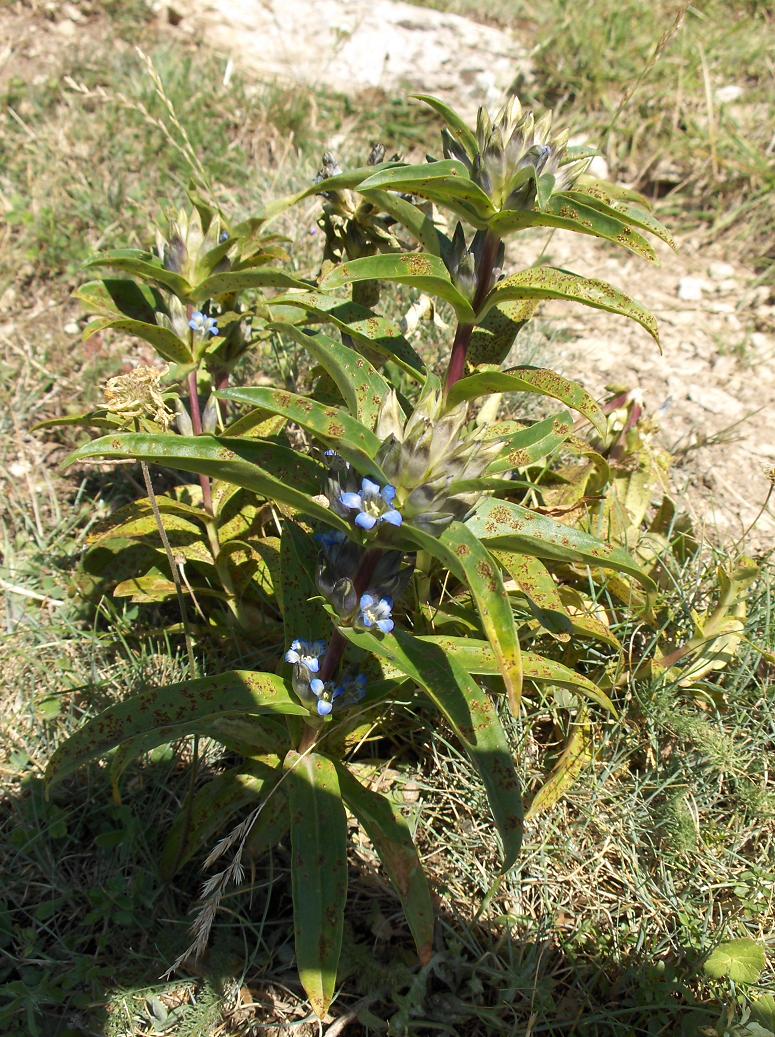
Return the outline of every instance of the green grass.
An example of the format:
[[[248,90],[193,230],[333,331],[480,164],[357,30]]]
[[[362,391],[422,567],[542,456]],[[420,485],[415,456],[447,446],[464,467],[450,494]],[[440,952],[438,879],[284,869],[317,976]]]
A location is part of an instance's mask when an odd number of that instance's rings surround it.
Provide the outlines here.
[[[314,1033],[293,967],[288,846],[281,845],[250,874],[246,889],[228,895],[205,961],[165,982],[159,976],[188,942],[189,911],[203,878],[195,861],[168,887],[156,871],[160,848],[189,786],[190,745],[161,750],[129,768],[120,805],[113,803],[105,771],[95,766],[45,800],[40,775],[54,747],[89,715],[145,686],[185,676],[185,661],[162,636],[137,633],[139,610],[105,600],[96,611],[70,593],[74,573],[95,519],[138,493],[128,469],[84,481],[58,471],[71,437],[54,448],[27,430],[35,421],[93,401],[128,351],[124,339],[86,350],[62,326],[77,313],[67,300],[84,259],[100,246],[146,243],[159,209],[182,202],[191,164],[164,134],[164,108],[133,52],[97,46],[68,54],[37,83],[20,77],[5,88],[4,103],[14,111],[0,133],[0,189],[7,213],[0,283],[16,327],[0,362],[1,579],[5,603],[0,710],[4,746],[0,816],[0,1032],[11,1037],[257,1034],[286,1024],[302,1035]],[[418,972],[399,908],[364,840],[354,848],[342,988],[332,1014],[353,1019],[347,1033],[608,1035],[745,1034],[746,1002],[772,987],[772,969],[753,990],[705,978],[701,961],[718,940],[745,935],[767,941],[773,965],[775,792],[769,760],[775,728],[772,666],[745,645],[732,667],[709,683],[711,698],[645,679],[623,689],[621,720],[600,720],[592,764],[559,806],[528,826],[524,857],[479,919],[475,916],[497,873],[497,855],[483,791],[446,731],[422,718],[389,738],[390,778],[413,823],[439,901],[439,938],[432,965]],[[711,229],[736,200],[749,205],[746,223],[728,228],[747,253],[758,256],[767,172],[761,167],[766,119],[746,129],[750,146],[724,115],[715,141],[720,180],[709,179],[710,146],[698,40],[715,85],[737,81],[743,67],[751,105],[762,104],[766,8],[737,6],[726,23],[718,3],[695,11],[605,136],[627,83],[631,83],[669,20],[663,6],[551,3],[539,9],[515,0],[486,9],[485,16],[515,25],[537,45],[538,87],[604,145],[615,172],[638,171],[649,156],[670,158],[688,181],[664,201],[679,218]],[[266,193],[292,190],[310,178],[327,135],[344,133],[346,158],[361,155],[372,138],[406,150],[429,140],[429,126],[405,102],[376,96],[364,115],[354,101],[236,80],[224,88],[222,63],[176,48],[156,49],[143,4],[112,4],[108,13],[118,33],[148,48],[190,140],[232,211],[250,213]],[[527,792],[537,789],[566,733],[567,717],[550,697],[530,700],[528,725],[507,721]],[[747,636],[758,645],[775,647],[772,569],[765,569],[751,599]],[[682,569],[672,603],[676,616],[703,605],[711,557]],[[295,263],[313,263],[314,246],[304,224],[293,239]],[[200,781],[229,762],[216,747],[205,745]],[[646,650],[642,634],[623,619],[619,634],[632,654]],[[87,87],[83,95],[62,83],[62,73]],[[480,16],[466,0],[455,9]]]

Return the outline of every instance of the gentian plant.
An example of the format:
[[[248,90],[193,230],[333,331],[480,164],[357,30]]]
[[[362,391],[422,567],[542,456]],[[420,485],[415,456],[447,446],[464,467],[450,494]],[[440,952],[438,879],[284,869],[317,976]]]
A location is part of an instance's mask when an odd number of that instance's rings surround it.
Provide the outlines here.
[[[162,866],[169,875],[236,821],[208,861],[232,854],[231,864],[208,881],[198,939],[201,946],[225,883],[239,877],[246,840],[254,853],[290,835],[298,970],[306,992],[322,1018],[334,995],[346,911],[348,810],[364,827],[400,899],[421,961],[429,961],[435,940],[431,893],[407,821],[393,802],[358,779],[360,736],[420,697],[442,718],[468,753],[486,789],[506,871],[517,862],[524,824],[520,783],[495,698],[502,692],[515,716],[525,709],[522,696],[561,686],[571,709],[615,711],[616,680],[603,666],[596,673],[575,664],[574,643],[598,639],[616,653],[619,644],[588,595],[604,585],[647,612],[654,583],[623,545],[593,534],[590,513],[577,498],[565,508],[548,500],[572,479],[552,473],[556,456],[602,460],[583,429],[610,443],[605,411],[580,385],[547,369],[504,365],[517,337],[544,299],[566,300],[631,318],[657,339],[655,318],[615,286],[548,265],[505,273],[505,243],[535,226],[597,237],[653,262],[647,234],[671,242],[641,196],[587,176],[589,155],[511,99],[494,119],[481,109],[475,129],[437,98],[421,97],[443,121],[441,158],[410,165],[375,148],[366,166],[342,171],[330,154],[313,185],[236,225],[194,191],[191,210],[175,214],[153,251],[119,250],[97,256],[90,266],[113,271],[76,292],[92,317],[86,335],[112,327],[150,342],[167,367],[132,372],[107,395],[104,408],[70,419],[105,433],[76,450],[70,461],[132,459],[197,477],[164,495],[139,500],[112,517],[90,545],[82,577],[142,604],[171,602],[183,584],[193,642],[226,636],[273,661],[263,670],[230,670],[143,691],[89,721],[55,752],[47,772],[50,783],[109,753],[114,783],[134,756],[190,734],[216,740],[244,761],[198,790],[170,834]],[[398,326],[378,311],[383,294],[397,285],[409,286],[448,306],[456,318],[444,368],[431,371]],[[290,342],[314,363],[312,391],[234,384],[242,357],[268,340]],[[312,194],[322,198],[323,263],[316,277],[289,273],[283,239],[269,230],[272,221]],[[515,392],[546,397],[550,416],[535,422],[497,415],[502,395]]]

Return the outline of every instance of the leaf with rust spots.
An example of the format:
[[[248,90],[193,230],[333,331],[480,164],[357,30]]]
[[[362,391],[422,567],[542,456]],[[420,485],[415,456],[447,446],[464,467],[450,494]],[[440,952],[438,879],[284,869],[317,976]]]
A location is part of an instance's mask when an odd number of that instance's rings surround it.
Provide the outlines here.
[[[317,753],[300,754],[291,750],[284,762],[291,820],[292,880],[296,958],[300,978],[314,1010],[320,1018],[324,1017],[333,998],[343,933],[344,912],[347,890],[347,824],[337,769],[333,761]]]
[[[366,831],[400,899],[416,945],[421,964],[426,964],[431,957],[434,928],[434,912],[430,890],[408,823],[399,806],[381,794],[364,788],[342,763],[336,764],[342,794],[347,805]]]
[[[526,819],[534,819],[538,814],[553,808],[575,783],[579,776],[592,761],[592,726],[588,721],[586,711],[582,710],[573,727],[562,753],[545,782],[533,797]]]
[[[642,570],[628,552],[620,548],[614,548],[581,531],[562,524],[549,517],[532,511],[514,503],[489,498],[483,501],[465,524],[472,534],[494,547],[513,550],[528,555],[572,564],[576,563],[623,572],[635,578],[648,590],[654,590],[653,581]]]
[[[659,334],[656,320],[650,312],[629,297],[606,282],[596,279],[588,279],[567,271],[551,267],[535,267],[506,278],[497,283],[485,300],[476,320],[481,321],[492,308],[510,299],[561,299],[575,302],[628,317],[641,325],[659,343]]]
[[[376,316],[367,308],[338,296],[319,293],[308,293],[279,297],[271,301],[270,307],[277,330],[286,331],[295,337],[299,329],[281,318],[283,307],[290,305],[305,310],[313,320],[332,324],[355,341],[379,353],[385,358],[392,359],[408,374],[416,380],[422,380],[425,369],[423,361],[394,324],[383,317]]]
[[[359,258],[345,265],[336,266],[321,280],[321,289],[328,290],[338,288],[350,283],[373,280],[388,281],[413,285],[425,293],[445,299],[452,305],[459,319],[467,323],[474,323],[475,315],[470,303],[454,285],[443,262],[439,257],[429,254],[417,254],[405,255],[388,253]]]
[[[498,660],[513,713],[518,716],[522,691],[522,674],[521,651],[510,600],[504,586],[498,567],[483,544],[461,522],[453,522],[439,539],[459,555],[458,548],[462,545],[467,549],[461,560],[467,583],[476,604],[484,630]]]
[[[259,718],[263,715],[286,716],[308,716],[308,710],[298,701],[288,685],[277,675],[250,671],[229,671],[221,675],[197,679],[147,690],[115,704],[85,724],[58,747],[49,762],[45,779],[50,785],[61,780],[85,764],[101,757],[111,750],[131,740],[135,740],[138,754],[190,734],[205,734],[217,738],[217,721],[228,716]]]
[[[488,474],[497,474],[534,463],[550,454],[564,443],[572,432],[573,417],[567,412],[562,412],[558,415],[549,417],[517,431],[507,437],[505,441],[503,451],[490,465],[487,470]]]
[[[505,871],[517,860],[521,844],[522,804],[520,783],[512,760],[508,743],[497,713],[489,699],[470,675],[432,639],[418,638],[401,631],[379,638],[365,632],[357,632],[351,628],[340,627],[340,632],[352,643],[393,666],[423,688],[432,702],[446,718],[469,754],[483,781],[503,847]]]
[[[577,411],[589,420],[602,436],[608,428],[606,418],[598,404],[579,384],[569,380],[552,371],[530,367],[517,367],[504,372],[498,371],[480,372],[461,379],[453,386],[448,395],[447,404],[451,408],[462,402],[495,392],[527,392],[556,399]]]
[[[345,530],[350,527],[346,522],[310,497],[320,491],[324,469],[315,459],[270,441],[260,441],[204,435],[191,437],[167,434],[126,433],[118,437],[103,437],[86,444],[70,456],[66,463],[97,457],[132,457],[179,470],[205,475],[249,489],[265,498],[286,504],[300,512],[334,527]],[[220,453],[225,449],[234,452],[234,459],[224,459]]]
[[[388,481],[373,460],[381,444],[372,431],[342,409],[327,406],[306,397],[268,387],[236,387],[216,394],[221,398],[281,414],[313,434],[327,446],[334,447],[362,473],[372,475],[384,483]]]
[[[362,182],[358,188],[365,193],[375,190],[389,190],[425,198],[455,213],[479,229],[485,228],[495,215],[496,211],[490,198],[471,178],[469,172],[464,164],[453,158],[416,165],[403,165],[381,170]]]

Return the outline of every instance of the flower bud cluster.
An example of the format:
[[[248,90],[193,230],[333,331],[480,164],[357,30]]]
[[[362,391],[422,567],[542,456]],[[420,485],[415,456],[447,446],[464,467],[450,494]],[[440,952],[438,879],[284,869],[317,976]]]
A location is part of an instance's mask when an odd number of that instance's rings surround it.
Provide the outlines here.
[[[518,99],[512,96],[493,121],[484,107],[479,109],[476,128],[477,154],[469,155],[461,140],[446,128],[442,133],[444,157],[457,159],[467,166],[473,179],[491,199],[498,209],[532,209],[536,203],[538,178],[544,176],[553,178],[552,191],[568,190],[589,165],[589,159],[568,160],[568,134],[566,130],[551,136],[552,112],[547,112],[537,120],[531,111],[524,112]]]
[[[499,440],[487,440],[484,428],[467,425],[467,405],[463,403],[447,411],[440,391],[430,388],[425,391],[412,415],[405,419],[395,394],[392,390],[383,403],[375,432],[384,442],[375,459],[396,488],[396,500],[406,521],[437,536],[455,519],[463,520],[481,498],[481,492],[468,489],[461,484],[480,478],[503,446]]]
[[[298,639],[293,641],[290,648],[285,655],[285,661],[293,665],[292,686],[299,698],[315,706],[315,711],[322,717],[330,715],[336,703],[341,706],[351,705],[359,701],[364,697],[367,685],[367,678],[364,674],[348,675],[337,681],[324,681],[317,675],[320,670],[320,661],[327,649],[326,641],[310,642]]]
[[[170,217],[166,234],[157,230],[157,252],[166,269],[181,275],[189,284],[197,284],[211,274],[229,269],[230,263],[227,254],[230,247],[229,236],[217,214],[212,214],[204,223],[199,210],[195,207],[189,212],[182,209]]]

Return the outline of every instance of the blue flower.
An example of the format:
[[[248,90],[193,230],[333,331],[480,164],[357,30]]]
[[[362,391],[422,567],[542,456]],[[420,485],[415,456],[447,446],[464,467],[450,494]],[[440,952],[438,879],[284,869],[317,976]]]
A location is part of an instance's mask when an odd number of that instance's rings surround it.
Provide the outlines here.
[[[354,518],[355,525],[366,531],[373,529],[378,523],[386,522],[395,526],[400,526],[403,520],[400,512],[392,506],[396,496],[396,488],[390,484],[383,487],[364,476],[362,480],[360,492],[347,491],[340,494],[339,501],[345,508],[357,512]]]
[[[325,652],[327,647],[326,642],[322,641],[309,642],[297,639],[292,642],[291,647],[285,654],[285,661],[305,669],[309,673],[317,673],[319,669],[319,659]]]
[[[360,597],[358,623],[368,629],[374,627],[386,634],[391,632],[395,626],[392,617],[393,598],[387,596],[378,598],[372,593],[367,592]]]
[[[208,333],[214,336],[219,335],[216,319],[205,315],[200,311],[195,311],[192,315],[188,323],[190,328],[196,333],[204,335]]]
[[[309,684],[309,689],[317,699],[316,710],[319,716],[324,717],[332,714],[335,702],[338,707],[345,707],[358,702],[366,695],[367,679],[365,675],[359,674],[355,676],[350,675],[343,678],[340,683],[324,682],[319,678],[313,678]]]

